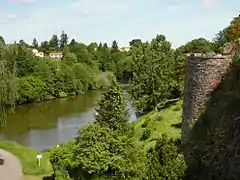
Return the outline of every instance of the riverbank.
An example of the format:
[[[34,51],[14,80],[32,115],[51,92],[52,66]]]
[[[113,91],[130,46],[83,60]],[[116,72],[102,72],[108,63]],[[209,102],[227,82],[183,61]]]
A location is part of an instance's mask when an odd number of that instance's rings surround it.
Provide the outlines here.
[[[22,146],[14,142],[8,141],[0,141],[0,148],[9,152],[16,156],[20,161],[22,166],[22,170],[24,175],[35,175],[33,176],[47,175],[52,173],[52,168],[48,158],[48,152],[44,152],[42,155],[41,163],[40,167],[38,166],[36,157],[37,153],[37,150],[27,147]]]
[[[155,144],[155,140],[163,133],[167,133],[170,136],[174,138],[179,138],[181,133],[181,107],[182,101],[177,101],[170,106],[162,109],[158,111],[156,110],[149,113],[133,122],[132,122],[135,131],[134,136],[134,140],[140,145],[147,149]],[[0,141],[0,148],[10,152],[14,155],[19,158],[23,168],[23,173],[26,175],[30,175],[39,176],[48,175],[52,173],[52,168],[48,158],[48,152],[46,151],[42,152],[43,157],[41,161],[41,165],[42,166],[38,167],[36,156],[37,154],[37,150],[27,147],[22,146],[14,142],[4,141]]]

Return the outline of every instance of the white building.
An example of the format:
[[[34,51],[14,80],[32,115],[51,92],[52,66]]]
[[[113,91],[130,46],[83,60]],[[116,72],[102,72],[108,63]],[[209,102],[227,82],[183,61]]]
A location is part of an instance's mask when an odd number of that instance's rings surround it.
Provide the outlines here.
[[[32,49],[33,54],[36,56],[40,57],[44,57],[44,52],[38,52],[38,50],[36,49]]]
[[[61,52],[52,52],[54,53],[49,53],[49,57],[52,58],[57,59],[61,59],[63,55],[62,54]]]

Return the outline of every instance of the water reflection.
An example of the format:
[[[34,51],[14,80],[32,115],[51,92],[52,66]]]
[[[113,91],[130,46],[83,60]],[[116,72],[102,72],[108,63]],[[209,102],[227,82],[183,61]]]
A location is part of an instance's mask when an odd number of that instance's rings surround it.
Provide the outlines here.
[[[102,92],[96,91],[79,96],[62,99],[58,99],[34,104],[30,104],[16,107],[13,112],[7,116],[7,125],[2,131],[0,135],[1,139],[15,141],[20,144],[41,150],[49,148],[58,144],[72,139],[80,128],[90,123],[94,120],[93,116],[95,112],[95,108],[96,104],[101,98]],[[130,108],[131,118],[129,119],[134,120],[136,117],[134,113],[134,109]],[[131,107],[129,102],[127,107]]]

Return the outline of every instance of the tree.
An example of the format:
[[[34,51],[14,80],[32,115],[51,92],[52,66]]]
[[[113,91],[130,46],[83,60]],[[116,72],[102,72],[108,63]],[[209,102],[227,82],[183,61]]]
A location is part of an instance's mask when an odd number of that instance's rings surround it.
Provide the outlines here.
[[[111,129],[119,131],[120,133],[127,132],[128,128],[127,121],[128,123],[129,114],[126,108],[125,100],[124,99],[121,88],[120,87],[117,83],[116,81],[113,81],[108,91],[104,93],[103,97],[99,103],[97,109],[96,107],[95,123],[102,125],[100,126],[105,126],[110,128]]]
[[[116,74],[119,81],[128,82],[131,80],[132,76],[132,72],[133,64],[132,58],[131,56],[127,56],[124,58],[120,59],[117,63],[117,74]]]
[[[41,41],[40,51],[42,51],[46,53],[49,53],[50,52],[49,47],[49,42],[47,41],[43,41],[42,43]]]
[[[63,61],[64,62],[69,65],[71,66],[72,65],[76,63],[77,63],[77,58],[75,54],[70,52],[68,54],[67,52],[65,56],[64,54]]]
[[[143,170],[140,165],[138,153],[131,139],[127,136],[123,135],[119,136],[111,129],[107,127],[103,127],[98,124],[93,124],[79,131],[75,142],[55,148],[51,151],[50,160],[56,170],[66,169],[72,179],[86,179],[90,180],[107,179],[134,179],[136,178],[141,179],[141,174]]]
[[[213,40],[214,51],[219,52],[217,53],[221,52],[221,48],[228,42],[229,42],[227,35],[227,28],[225,28],[222,30],[217,34],[215,36]]]
[[[56,61],[53,60],[49,58],[43,58],[37,62],[35,67],[33,75],[36,77],[37,77],[45,83],[45,86],[43,90],[44,91],[43,95],[46,96],[50,96],[54,95],[55,97],[56,86],[55,88],[55,83],[57,71],[57,65]]]
[[[86,45],[82,43],[75,43],[74,45],[70,46],[69,47],[69,51],[75,54],[79,63],[85,63],[89,65],[93,64],[92,63],[92,61],[90,53],[89,53]]]
[[[20,45],[25,46],[27,45],[25,41],[24,41],[22,38],[19,42]]]
[[[32,46],[36,49],[38,49],[39,45],[38,47],[38,42],[36,38],[34,38],[32,44]]]
[[[133,77],[131,83],[131,88],[130,92],[132,97],[134,100],[136,106],[140,112],[144,113],[154,109],[159,103],[164,101],[171,97],[171,93],[174,86],[173,72],[174,58],[174,52],[171,48],[170,42],[166,41],[165,36],[161,35],[156,35],[158,36],[149,43],[143,43],[138,47],[133,47],[132,51],[133,61]]]
[[[76,78],[77,88],[77,92],[79,93],[83,93],[85,92],[92,86],[93,82],[93,70],[88,65],[81,63],[76,63],[78,64],[74,64],[73,69]]]
[[[112,44],[111,50],[113,51],[111,52],[118,52],[119,50],[118,45],[116,40],[114,40]]]
[[[141,39],[133,39],[133,40],[129,42],[129,44],[132,48],[132,46],[137,46],[142,44],[142,43]]]
[[[6,44],[4,39],[1,35],[0,38],[0,47],[1,45],[5,46]]]
[[[148,168],[147,173],[147,178],[151,180],[156,180],[154,179],[163,180],[169,179],[174,180],[178,180],[183,178],[185,170],[186,170],[186,165],[184,161],[183,156],[179,154],[179,143],[170,138],[165,134],[163,134],[163,136],[157,140],[155,147],[152,148],[148,150],[147,157],[147,164]]]
[[[62,51],[67,44],[68,42],[68,36],[63,30],[62,33],[60,37],[60,48]]]
[[[57,51],[59,48],[59,43],[58,36],[54,34],[53,35],[49,42],[49,48],[53,51]]]
[[[227,39],[230,41],[235,41],[239,39],[240,37],[240,30],[239,32],[240,26],[240,16],[236,17],[232,20],[230,24],[227,28]]]
[[[16,48],[17,54],[15,55],[16,57],[15,62],[16,60],[17,70],[17,76],[20,77],[29,75],[34,72],[35,67],[36,65],[37,59],[27,48],[20,45],[17,45]]]
[[[0,128],[1,128],[5,125],[6,119],[6,112],[5,114],[6,107],[11,106],[12,106],[15,104],[16,92],[17,88],[16,87],[16,83],[14,78],[15,74],[15,63],[12,59],[10,55],[11,49],[11,47],[6,47],[0,46],[0,92]]]
[[[38,101],[42,99],[43,97],[43,90],[45,86],[46,86],[44,82],[38,78],[33,76],[26,76],[17,79],[18,89],[17,104],[30,103]]]
[[[76,42],[77,41],[73,38],[69,44],[69,46],[73,46]]]
[[[195,39],[182,46],[179,48],[178,49],[182,51],[184,53],[203,53],[212,52],[214,51],[214,47],[212,43],[209,41],[203,38],[197,38],[199,39]]]

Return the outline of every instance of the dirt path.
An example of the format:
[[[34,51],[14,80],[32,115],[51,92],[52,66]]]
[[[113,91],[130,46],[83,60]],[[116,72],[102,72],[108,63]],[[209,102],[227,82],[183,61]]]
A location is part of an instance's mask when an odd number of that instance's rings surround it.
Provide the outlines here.
[[[3,180],[21,180],[22,178],[22,168],[20,163],[17,157],[16,157],[10,153],[1,149],[0,148],[0,153],[3,158],[4,158],[4,165],[0,165],[0,179]]]

